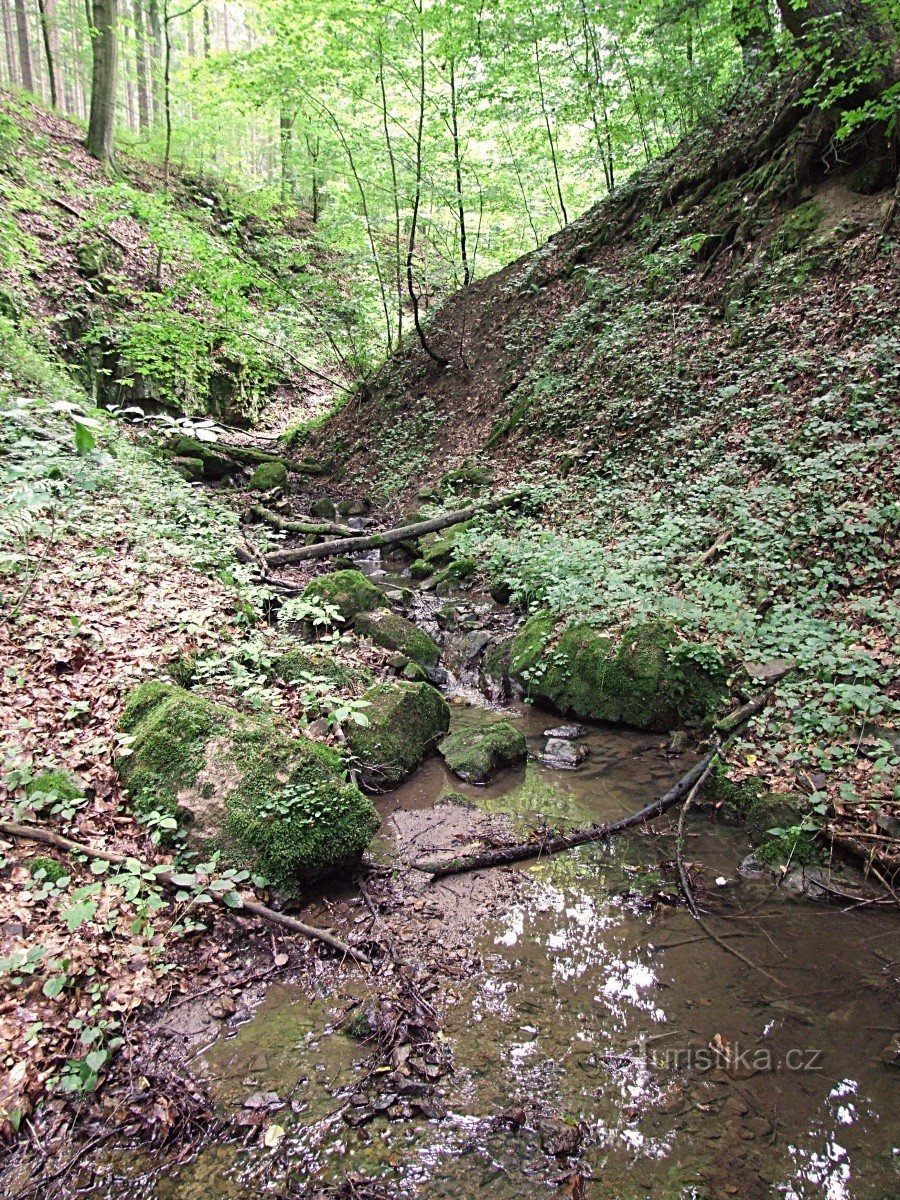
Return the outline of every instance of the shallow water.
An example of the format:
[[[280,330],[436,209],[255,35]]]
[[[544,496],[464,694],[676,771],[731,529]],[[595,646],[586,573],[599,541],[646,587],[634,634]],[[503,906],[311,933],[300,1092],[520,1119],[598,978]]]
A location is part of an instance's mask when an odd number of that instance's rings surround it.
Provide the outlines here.
[[[439,904],[444,887],[475,901],[467,918],[477,942],[479,968],[442,982],[438,995],[455,1071],[437,1085],[448,1114],[443,1120],[377,1118],[363,1128],[349,1129],[340,1115],[368,1051],[335,1028],[361,984],[348,975],[345,992],[312,999],[297,986],[273,985],[251,1020],[223,1035],[195,1064],[225,1116],[235,1120],[235,1140],[208,1144],[186,1165],[110,1156],[107,1183],[91,1194],[157,1200],[304,1194],[304,1188],[340,1183],[347,1171],[382,1180],[406,1198],[535,1196],[630,1197],[785,1197],[789,1200],[885,1200],[900,1193],[897,1116],[900,1073],[879,1061],[898,1017],[891,965],[898,957],[896,923],[876,910],[844,911],[780,897],[771,886],[741,882],[736,869],[747,848],[743,832],[695,818],[685,857],[703,863],[698,891],[717,932],[749,961],[741,962],[705,936],[684,908],[671,905],[671,825],[527,866],[507,911],[479,921],[477,881],[430,885],[422,892],[436,941],[449,931]],[[594,728],[587,738],[592,757],[578,773],[550,771],[534,761],[483,789],[461,786],[435,757],[407,784],[382,800],[382,858],[441,848],[471,804],[521,827],[614,818],[638,808],[682,773],[690,761],[666,759],[657,736]],[[276,1146],[240,1146],[239,1116],[249,1095],[276,1093],[268,1120]],[[521,723],[536,755],[556,717],[519,707],[508,714]],[[453,723],[494,718],[483,711],[459,708]]]

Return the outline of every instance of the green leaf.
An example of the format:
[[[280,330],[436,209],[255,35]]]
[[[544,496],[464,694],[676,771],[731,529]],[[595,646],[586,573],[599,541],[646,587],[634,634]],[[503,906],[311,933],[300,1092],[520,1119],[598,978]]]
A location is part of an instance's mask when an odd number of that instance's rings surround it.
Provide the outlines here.
[[[83,924],[93,919],[97,911],[98,906],[95,901],[83,901],[73,905],[60,914],[70,932],[74,932]]]
[[[62,992],[66,985],[68,978],[64,975],[60,975],[49,978],[45,983],[42,989],[43,994],[48,998],[54,999]]]
[[[222,897],[222,901],[227,907],[236,909],[244,907],[244,901],[241,895],[236,891],[233,890],[225,893]]]
[[[84,1061],[89,1070],[95,1074],[99,1072],[106,1063],[109,1056],[107,1051],[103,1050],[97,1050],[90,1053],[86,1056]]]
[[[82,456],[87,455],[96,446],[96,439],[94,435],[88,427],[79,421],[75,421],[75,444],[77,453]]]

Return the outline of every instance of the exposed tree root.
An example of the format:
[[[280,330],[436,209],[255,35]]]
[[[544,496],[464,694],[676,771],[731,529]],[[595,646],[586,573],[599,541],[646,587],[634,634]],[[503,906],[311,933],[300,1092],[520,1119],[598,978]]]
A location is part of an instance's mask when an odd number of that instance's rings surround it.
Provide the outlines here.
[[[261,504],[255,504],[248,509],[249,515],[281,532],[303,535],[338,535],[342,537],[355,538],[363,536],[363,531],[333,521],[293,520],[284,518]]]
[[[238,914],[250,914],[268,922],[322,943],[360,963],[368,963],[369,959],[362,951],[352,947],[326,930],[309,925],[242,896],[242,905],[238,908],[227,907],[219,896],[210,893],[217,902],[223,905],[226,911]],[[11,822],[0,822],[0,833],[10,837],[23,838],[49,845],[73,854],[83,854],[119,865],[134,857],[114,852],[91,847],[39,827]],[[183,890],[173,880],[173,871],[155,871],[155,879],[167,887]]]

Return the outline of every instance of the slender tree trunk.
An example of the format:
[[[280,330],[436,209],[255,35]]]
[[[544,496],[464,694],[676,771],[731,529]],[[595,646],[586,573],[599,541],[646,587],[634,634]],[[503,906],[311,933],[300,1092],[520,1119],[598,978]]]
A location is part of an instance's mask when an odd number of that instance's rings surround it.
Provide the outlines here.
[[[163,33],[160,12],[160,0],[147,0],[147,23],[149,38],[149,76],[152,123],[157,126],[163,123],[162,68]]]
[[[425,38],[423,20],[423,0],[417,0],[416,7],[419,15],[418,39],[419,104],[415,148],[415,187],[413,208],[410,220],[406,259],[406,274],[408,291],[411,303],[414,326],[423,350],[433,361],[443,366],[449,365],[449,360],[434,351],[428,342],[421,323],[420,308],[420,298],[415,288],[414,266],[418,225],[422,196],[424,127],[426,96],[426,71]]]
[[[293,143],[293,133],[296,116],[296,110],[292,113],[288,112],[282,104],[279,115],[280,153],[281,177],[281,202],[286,202],[295,195],[296,187],[296,177],[294,164]]]
[[[133,0],[134,8],[135,41],[136,83],[139,130],[144,133],[149,130],[151,122],[146,28],[143,5],[145,0]]]
[[[209,0],[203,4],[202,16],[203,36],[203,50],[205,59],[210,58],[212,47],[212,41],[211,22],[209,8]]]
[[[535,37],[534,44],[535,61],[542,113],[544,118],[557,194],[559,201],[563,226],[568,225],[568,217],[563,195],[559,170],[557,152],[546,102],[546,98],[540,61],[539,41]]]
[[[392,196],[394,216],[394,278],[397,300],[397,344],[401,345],[403,332],[404,300],[402,262],[402,223],[397,166],[389,127],[388,104],[384,67],[383,43],[379,37],[378,43],[379,65],[379,78],[382,106],[382,123],[392,182]]]
[[[0,11],[2,15],[7,73],[8,82],[15,87],[19,81],[18,65],[16,60],[15,37],[13,22],[13,16],[10,6],[10,0],[0,0]]]
[[[116,28],[118,15],[117,0],[93,0],[92,41],[92,56],[93,66],[90,113],[86,147],[88,152],[105,164],[113,162],[117,64],[118,50]]]
[[[449,66],[452,133],[459,228],[459,246],[463,277],[463,287],[469,286],[470,278],[470,269],[467,252],[467,236],[463,192],[462,169],[461,163],[455,68],[455,60],[451,57]]]
[[[25,0],[15,0],[15,11],[19,61],[19,76],[21,85],[26,91],[35,92],[35,79],[33,70],[27,13],[25,6]]]
[[[320,196],[318,170],[318,161],[320,149],[320,142],[318,136],[313,137],[306,132],[305,139],[311,166],[311,218],[313,225],[317,224],[320,216]]]
[[[535,248],[541,248],[541,239],[535,225],[527,193],[518,160],[513,150],[506,128],[501,123],[501,132],[505,142],[508,154],[512,163],[522,198],[523,206],[535,243]]]
[[[84,73],[82,27],[78,17],[78,11],[77,0],[69,0],[70,55],[73,68],[72,78],[74,103],[73,110],[78,116],[83,118],[87,115],[86,92]]]
[[[58,26],[56,20],[56,0],[38,0],[42,39],[45,53],[51,106],[58,107],[60,94],[58,78],[59,46]]]

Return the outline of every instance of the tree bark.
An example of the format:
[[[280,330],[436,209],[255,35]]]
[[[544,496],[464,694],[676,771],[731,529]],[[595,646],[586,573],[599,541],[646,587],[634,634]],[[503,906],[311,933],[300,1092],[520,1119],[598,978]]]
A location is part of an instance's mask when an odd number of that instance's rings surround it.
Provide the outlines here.
[[[59,78],[58,73],[59,51],[59,43],[58,28],[56,18],[56,0],[38,0],[41,29],[46,61],[51,107],[59,107]]]
[[[2,17],[8,82],[15,87],[19,81],[18,65],[16,60],[15,39],[13,24],[13,16],[9,0],[0,0],[0,10]]]
[[[114,157],[114,139],[116,84],[118,49],[116,28],[118,15],[118,0],[93,0],[93,12],[92,55],[93,67],[90,114],[86,147],[89,153],[105,164],[110,164]]]
[[[459,229],[459,245],[464,287],[468,286],[471,277],[468,258],[467,235],[463,194],[462,165],[461,160],[455,65],[455,60],[451,57],[449,67],[451,114],[451,122]]]
[[[144,0],[133,0],[134,6],[135,39],[136,49],[136,80],[139,130],[144,133],[149,130],[151,122],[151,104],[150,100],[146,26],[144,14]]]
[[[339,539],[310,546],[288,549],[271,553],[264,557],[268,566],[279,566],[309,559],[328,557],[377,548],[420,537],[466,520],[482,512],[491,512],[513,502],[523,494],[519,490],[491,501],[444,514],[429,520],[362,537]]]
[[[33,92],[35,83],[29,36],[28,19],[24,0],[15,0],[15,12],[19,62],[19,77],[21,85],[26,91]]]

